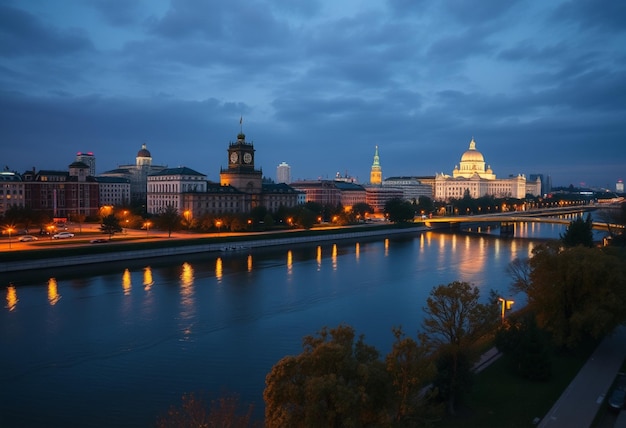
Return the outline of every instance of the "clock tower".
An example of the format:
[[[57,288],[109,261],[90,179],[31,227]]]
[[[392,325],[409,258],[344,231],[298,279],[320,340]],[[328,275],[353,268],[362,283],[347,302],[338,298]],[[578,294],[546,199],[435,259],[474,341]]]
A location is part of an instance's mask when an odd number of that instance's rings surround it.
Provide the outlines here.
[[[237,137],[237,141],[229,143],[228,152],[228,168],[220,170],[220,181],[221,185],[229,185],[245,193],[249,193],[254,194],[261,193],[262,187],[262,171],[255,169],[254,161],[255,159],[255,150],[253,144],[246,142],[244,132],[240,132]]]

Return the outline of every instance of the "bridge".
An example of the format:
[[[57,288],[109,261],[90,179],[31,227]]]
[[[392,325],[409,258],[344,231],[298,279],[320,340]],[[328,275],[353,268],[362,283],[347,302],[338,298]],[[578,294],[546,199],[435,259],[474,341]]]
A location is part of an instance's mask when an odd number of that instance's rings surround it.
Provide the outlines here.
[[[532,211],[520,211],[497,213],[473,215],[464,215],[435,217],[422,220],[426,226],[431,227],[437,224],[447,224],[452,228],[458,228],[461,224],[490,223],[499,223],[500,227],[501,235],[513,236],[514,230],[513,224],[520,222],[551,223],[556,224],[569,225],[573,220],[554,217],[559,215],[582,214],[585,212],[595,210],[597,207],[570,207],[568,208],[550,208]],[[592,222],[592,229],[607,231],[618,229],[624,229],[624,225],[614,224],[609,224],[605,222]]]

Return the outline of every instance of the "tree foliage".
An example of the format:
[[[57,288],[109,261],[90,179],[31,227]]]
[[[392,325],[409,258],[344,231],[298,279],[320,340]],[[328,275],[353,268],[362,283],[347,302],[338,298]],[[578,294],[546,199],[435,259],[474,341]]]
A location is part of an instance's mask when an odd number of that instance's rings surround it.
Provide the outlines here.
[[[379,353],[375,348],[365,344],[362,335],[357,339],[351,326],[341,325],[334,329],[323,328],[316,337],[308,336],[304,338],[303,351],[300,355],[285,357],[278,362],[267,376],[264,397],[266,408],[266,427],[298,427],[302,426],[345,427],[412,427],[431,426],[441,415],[443,406],[434,404],[430,399],[434,395],[425,388],[435,375],[435,367],[427,346],[405,336],[400,327],[392,330],[396,339],[390,352],[383,362],[379,357]]]
[[[284,357],[275,365],[267,376],[264,397],[266,408],[266,427],[297,427],[304,426],[345,427],[382,426],[387,417],[389,382],[389,377],[376,349],[365,344],[362,336],[355,341],[355,332],[351,327],[343,325],[333,329],[322,328],[317,337],[309,336],[304,338],[304,351],[300,355]]]
[[[240,406],[238,395],[226,395],[212,401],[208,404],[204,397],[193,393],[183,394],[181,406],[171,406],[166,415],[159,417],[156,424],[157,428],[186,428],[209,427],[218,427],[241,428],[260,427],[263,425],[252,420],[253,406],[249,405],[244,413],[240,413]]]
[[[559,235],[563,244],[564,245],[570,247],[581,245],[587,247],[593,247],[594,244],[593,239],[593,222],[589,213],[585,219],[580,215],[568,225],[564,234]]]
[[[385,203],[384,212],[387,216],[390,221],[395,223],[404,222],[410,221],[414,219],[415,215],[415,208],[410,202],[400,198],[393,198]]]
[[[174,231],[180,230],[182,226],[182,216],[179,214],[177,209],[172,205],[167,205],[159,214],[155,219],[156,226],[161,229],[168,231],[168,237],[171,237],[171,233]]]
[[[114,214],[110,214],[102,218],[102,222],[100,228],[101,231],[109,235],[110,240],[114,234],[122,231],[122,227],[120,225],[120,221]]]
[[[465,380],[469,378],[467,371],[471,369],[471,348],[474,343],[497,326],[498,320],[498,308],[494,301],[484,304],[479,302],[480,294],[477,287],[473,287],[467,282],[455,281],[446,285],[440,285],[433,288],[428,298],[424,309],[425,317],[422,324],[423,332],[420,336],[424,343],[428,344],[439,350],[440,354],[439,365],[446,370],[439,373],[440,380],[439,385],[442,396],[446,401],[449,413],[455,413],[455,398],[467,387]]]
[[[626,266],[623,255],[614,251],[580,246],[567,248],[562,248],[554,243],[536,247],[529,262],[530,270],[530,279],[527,290],[529,308],[536,313],[538,326],[551,332],[556,345],[561,346],[574,347],[587,337],[600,338],[610,332],[618,325],[626,320],[626,313],[623,309],[626,304]]]

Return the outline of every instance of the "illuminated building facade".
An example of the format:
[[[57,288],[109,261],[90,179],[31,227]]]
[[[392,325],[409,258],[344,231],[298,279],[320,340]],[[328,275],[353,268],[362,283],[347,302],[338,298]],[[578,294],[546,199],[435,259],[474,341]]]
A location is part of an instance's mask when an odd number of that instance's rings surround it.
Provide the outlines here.
[[[378,146],[376,146],[375,151],[373,163],[371,167],[370,176],[370,184],[376,186],[380,186],[382,183],[382,169],[380,164],[380,160],[378,150]]]
[[[25,207],[24,184],[22,178],[19,174],[8,171],[2,171],[0,174],[0,215],[3,215],[10,207]]]
[[[487,165],[481,152],[476,149],[476,143],[472,137],[468,150],[462,154],[460,164],[453,169],[452,176],[441,173],[436,174],[434,182],[434,199],[442,201],[453,199],[462,199],[466,193],[473,198],[477,198],[488,195],[498,197],[524,198],[528,193],[538,197],[541,193],[541,182],[539,178],[533,183],[528,183],[524,175],[520,174],[504,179],[497,179],[491,168]]]

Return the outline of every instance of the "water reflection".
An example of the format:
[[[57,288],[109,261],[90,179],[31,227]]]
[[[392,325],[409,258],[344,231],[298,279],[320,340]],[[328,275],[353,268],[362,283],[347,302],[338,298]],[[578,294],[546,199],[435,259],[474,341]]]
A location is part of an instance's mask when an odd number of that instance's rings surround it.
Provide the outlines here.
[[[180,276],[181,314],[181,329],[183,332],[183,336],[182,340],[188,340],[192,330],[193,321],[195,318],[195,302],[193,286],[194,282],[194,270],[190,263],[185,262],[182,267],[182,270]]]
[[[293,272],[292,273],[293,263],[293,255],[292,250],[288,250],[287,257],[287,271],[290,276]]]
[[[122,286],[124,291],[124,295],[128,296],[131,292],[132,285],[131,276],[129,269],[127,267],[124,272],[122,278]]]
[[[357,242],[355,245],[355,258],[358,262],[359,261],[360,255],[360,244]]]
[[[153,279],[152,270],[150,266],[144,268],[143,275],[143,280],[144,290],[149,291],[154,283]]]
[[[7,297],[6,295],[7,304],[6,308],[10,311],[14,310],[19,300],[17,297],[16,289],[13,285],[9,285],[7,288]]]
[[[318,245],[316,249],[316,257],[317,267],[317,271],[320,271],[322,262],[322,250],[321,246]]]
[[[252,271],[253,267],[253,259],[251,254],[249,254],[247,258],[247,271],[250,272]]]
[[[332,256],[332,266],[333,270],[337,270],[337,244],[333,244],[332,249],[331,258]]]
[[[216,260],[215,273],[216,279],[219,281],[217,282],[221,282],[223,274],[223,263],[221,257],[218,257]]]
[[[388,256],[389,250],[389,240],[387,237],[384,241],[384,255],[387,256]]]
[[[53,306],[59,301],[61,297],[58,292],[58,287],[57,282],[55,278],[50,278],[48,282],[48,298],[49,304]]]

